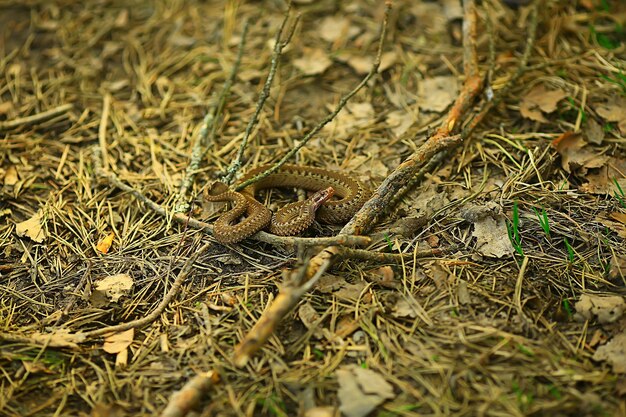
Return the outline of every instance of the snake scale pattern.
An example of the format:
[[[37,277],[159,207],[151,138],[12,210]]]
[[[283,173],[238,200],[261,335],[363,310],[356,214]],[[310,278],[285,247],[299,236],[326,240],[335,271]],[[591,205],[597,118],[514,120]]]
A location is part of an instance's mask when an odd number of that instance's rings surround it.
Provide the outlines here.
[[[214,236],[220,243],[229,244],[239,242],[267,227],[271,233],[286,236],[299,234],[311,225],[315,219],[321,222],[335,224],[345,223],[357,212],[370,195],[364,185],[350,176],[341,172],[318,168],[293,165],[283,165],[278,171],[256,182],[239,192],[232,191],[224,183],[216,182],[206,190],[204,196],[207,201],[231,201],[233,207],[218,218],[214,225]],[[286,205],[273,214],[265,205],[255,199],[255,195],[259,190],[271,188],[293,188],[293,187],[315,192],[308,199]],[[267,170],[272,165],[263,165],[249,171],[240,181],[241,183]],[[244,215],[244,220],[237,221]],[[338,198],[330,200],[333,195]]]

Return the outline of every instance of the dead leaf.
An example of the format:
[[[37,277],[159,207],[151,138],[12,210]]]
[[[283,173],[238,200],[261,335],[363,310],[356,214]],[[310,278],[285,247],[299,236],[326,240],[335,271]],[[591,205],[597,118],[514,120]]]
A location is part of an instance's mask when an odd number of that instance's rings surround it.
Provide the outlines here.
[[[621,193],[618,189],[626,190],[626,178],[623,176],[626,171],[626,160],[614,157],[610,157],[607,164],[597,170],[597,172],[590,173],[584,177],[588,182],[579,186],[579,190],[586,193],[614,196]]]
[[[10,165],[6,170],[3,181],[4,181],[4,185],[9,186],[13,186],[19,181],[19,177],[17,169],[15,165]]]
[[[66,329],[57,329],[50,333],[44,333],[36,332],[28,336],[34,343],[51,347],[73,348],[74,349],[78,348],[78,343],[84,341],[84,336],[80,333],[72,333]]]
[[[596,112],[605,120],[609,122],[617,122],[619,129],[622,134],[626,134],[626,100],[621,100],[611,103],[599,104],[595,106]]]
[[[543,113],[553,113],[557,108],[558,102],[569,95],[561,90],[547,90],[544,85],[541,84],[536,86],[523,97],[520,103],[520,113],[526,118],[544,123],[549,121],[544,117]]]
[[[499,258],[512,255],[514,251],[512,244],[509,238],[506,223],[506,218],[502,212],[502,208],[495,203],[491,202],[483,205],[475,205],[469,206],[460,214],[464,219],[474,224],[474,230],[472,235],[477,238],[477,243],[476,247],[479,252],[486,257]]]
[[[324,130],[329,131],[340,137],[346,136],[360,127],[366,126],[374,121],[374,109],[371,103],[365,102],[353,102],[355,103],[350,103],[340,111],[336,118],[325,126]]]
[[[419,107],[424,110],[435,112],[441,112],[445,110],[451,105],[458,95],[458,87],[456,77],[452,76],[438,76],[425,79],[418,85]]]
[[[623,314],[626,308],[626,303],[622,297],[618,296],[600,296],[585,294],[583,294],[580,299],[575,305],[576,315],[574,316],[578,319],[591,320],[597,318],[599,323],[612,323],[618,320]]]
[[[110,232],[107,236],[100,240],[96,246],[96,251],[97,249],[100,253],[107,254],[113,242],[115,236],[115,232]]]
[[[347,283],[341,288],[337,291],[333,293],[337,298],[348,301],[355,301],[359,299],[365,287],[365,283],[361,282],[358,282],[354,284]]]
[[[108,353],[115,354],[119,353],[127,349],[127,348],[132,342],[134,338],[134,329],[132,328],[125,331],[117,333],[110,334],[105,337],[103,346],[103,350]]]
[[[622,397],[626,396],[626,377],[622,377],[617,381],[616,386],[616,392],[618,396]]]
[[[310,303],[306,302],[299,307],[298,312],[298,316],[304,325],[308,330],[314,329],[314,334],[316,338],[320,339],[323,337],[323,333],[320,328],[319,325],[320,316]]]
[[[626,225],[626,215],[625,213],[617,212],[612,212],[611,214],[610,212],[610,217],[615,220],[625,225]]]
[[[616,280],[620,278],[624,278],[626,275],[626,256],[619,254],[614,254],[614,255],[611,261],[611,267],[609,272],[609,276],[612,280]]]
[[[340,402],[340,411],[347,417],[364,417],[380,404],[386,400],[394,397],[393,388],[381,375],[371,370],[362,368],[355,365],[351,365],[342,367],[336,371],[339,387],[337,394]]]
[[[328,42],[334,42],[341,37],[347,38],[351,38],[357,35],[361,30],[355,26],[350,26],[350,22],[346,17],[331,16],[323,18],[320,24],[318,30],[322,39]]]
[[[597,349],[593,356],[593,360],[598,361],[606,361],[611,364],[615,373],[626,373],[626,332],[622,332],[614,337],[606,344]]]
[[[360,325],[358,320],[355,320],[353,315],[343,315],[338,321],[335,330],[335,336],[342,338],[347,337],[358,329],[359,329]]]
[[[29,361],[21,360],[22,364],[25,370],[30,374],[44,373],[47,374],[54,374],[55,372],[48,367],[42,362]]]
[[[588,169],[602,167],[608,162],[609,158],[603,155],[598,155],[585,141],[580,133],[570,132],[565,132],[558,138],[553,141],[552,145],[561,156],[561,164],[563,169],[569,173],[575,173],[580,170],[580,174],[585,175]]]
[[[123,273],[118,275],[109,276],[95,282],[94,285],[94,290],[90,298],[90,302],[95,306],[102,306],[108,304],[108,302],[116,302],[123,296],[128,294],[134,285],[134,281],[130,275]]]
[[[367,271],[365,275],[365,279],[369,282],[375,283],[383,287],[395,289],[399,288],[400,283],[394,279],[394,272],[392,268],[387,265]]]
[[[346,63],[359,75],[364,75],[370,72],[374,63],[374,57],[369,55],[339,54],[335,57],[338,61]],[[397,58],[397,54],[392,51],[381,54],[381,61],[378,69],[378,73],[382,73],[391,67],[395,62]]]
[[[4,101],[6,102],[0,102],[0,115],[4,115],[8,114],[13,111],[14,107],[12,102],[8,101]]]
[[[322,406],[318,407],[314,407],[309,409],[304,412],[304,417],[332,417],[336,416],[335,409],[334,407],[330,406]]]
[[[387,116],[385,121],[388,127],[389,127],[396,138],[402,136],[413,124],[416,120],[412,114],[407,112],[403,110],[397,110],[389,113]]]
[[[626,239],[626,225],[620,221],[615,221],[606,217],[606,213],[599,215],[594,219],[599,222],[613,231],[621,238]]]
[[[322,74],[325,70],[331,66],[332,62],[331,60],[323,50],[318,48],[314,49],[309,49],[305,50],[305,55],[302,57],[294,60],[294,66],[300,70],[305,75],[311,75]]]
[[[603,141],[605,133],[601,125],[592,118],[589,119],[583,130],[585,137],[588,143],[596,144],[597,145],[601,145]]]
[[[324,274],[317,282],[314,287],[315,290],[326,294],[330,294],[346,285],[347,283],[343,277],[333,275],[329,274]]]
[[[468,305],[473,303],[468,287],[468,282],[460,278],[458,286],[457,291],[458,300],[461,305]]]
[[[397,301],[397,303],[392,307],[391,312],[392,316],[398,318],[415,318],[418,316],[417,305],[416,301],[412,298],[402,298]]]
[[[22,222],[16,224],[16,232],[19,237],[23,237],[25,236],[38,243],[42,243],[47,236],[42,226],[43,216],[43,212],[44,211],[40,210],[29,219]]]

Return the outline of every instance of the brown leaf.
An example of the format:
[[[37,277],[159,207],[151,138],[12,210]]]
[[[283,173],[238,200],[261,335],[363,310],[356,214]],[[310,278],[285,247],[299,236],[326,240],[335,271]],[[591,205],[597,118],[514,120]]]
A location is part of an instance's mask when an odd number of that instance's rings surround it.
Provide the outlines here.
[[[302,57],[294,60],[294,66],[300,70],[305,75],[311,75],[322,74],[325,70],[331,66],[332,62],[325,52],[318,48],[314,49],[309,49],[305,50],[305,55]]]
[[[22,222],[16,224],[16,232],[18,236],[23,237],[25,236],[38,243],[42,243],[46,237],[46,233],[42,226],[43,216],[42,210],[40,210],[29,219]]]
[[[84,340],[84,336],[81,334],[70,333],[69,330],[63,329],[59,329],[49,333],[42,333],[36,332],[30,335],[30,338],[37,344],[53,347],[78,348],[78,344]]]
[[[9,101],[4,101],[6,102],[0,102],[0,115],[2,115],[10,113],[12,110],[13,112],[13,103]]]
[[[552,145],[561,156],[561,164],[563,169],[569,173],[575,173],[580,170],[583,175],[587,173],[587,169],[595,168],[599,168],[603,166],[608,162],[609,158],[603,155],[598,155],[585,141],[580,133],[570,132],[566,132],[552,142]]]
[[[374,408],[386,400],[394,397],[393,386],[386,381],[381,375],[369,369],[365,369],[355,365],[350,365],[339,368],[336,372],[339,388],[337,393],[340,404],[340,411],[347,417],[364,417],[370,413]]]
[[[611,268],[609,272],[609,277],[614,280],[616,280],[620,278],[624,278],[626,275],[626,256],[619,254],[614,254],[614,255],[611,261]]]
[[[90,298],[91,303],[96,306],[102,306],[107,304],[110,302],[116,302],[123,296],[128,294],[134,285],[134,281],[130,275],[124,273],[106,277],[95,282],[94,285],[94,290]]]
[[[595,109],[598,114],[607,121],[612,122],[617,122],[621,133],[626,135],[626,100],[620,100],[615,102],[596,105]]]
[[[301,321],[308,330],[314,329],[315,337],[321,338],[323,335],[319,326],[319,322],[320,316],[310,303],[306,302],[299,307],[298,311],[298,315]]]
[[[621,238],[626,239],[626,225],[619,221],[615,221],[606,217],[606,214],[600,215],[594,219],[599,222],[613,231]]]
[[[365,279],[370,282],[375,283],[383,287],[390,288],[399,288],[400,283],[394,279],[394,272],[392,268],[388,265],[372,269],[367,271],[365,275]]]
[[[6,170],[5,174],[4,175],[4,185],[8,186],[12,186],[16,184],[19,180],[19,177],[17,169],[15,165],[10,165]]]
[[[477,238],[477,250],[485,256],[499,258],[510,255],[515,251],[508,236],[508,232],[506,226],[506,218],[503,213],[501,208],[496,202],[489,202],[485,204],[475,204],[467,205],[461,212],[461,217],[465,220],[474,224],[474,230],[472,235]]]
[[[595,172],[587,174],[585,178],[588,182],[579,186],[579,190],[587,193],[613,196],[616,194],[621,194],[619,189],[626,190],[626,177],[623,177],[623,173],[626,172],[626,160],[611,157],[606,164]],[[616,181],[618,185],[615,184]]]
[[[125,331],[108,335],[105,338],[103,346],[103,350],[108,353],[114,354],[119,353],[125,350],[132,342],[134,338],[134,329],[132,328]]]
[[[558,102],[567,96],[567,93],[561,90],[548,90],[542,85],[538,85],[528,92],[522,99],[520,103],[520,113],[526,118],[544,123],[549,121],[544,117],[543,113],[553,113],[557,108]]]
[[[605,134],[605,133],[601,125],[592,118],[590,118],[587,123],[583,129],[584,134],[587,142],[598,145],[602,144]]]
[[[350,26],[350,21],[344,17],[331,16],[323,18],[318,28],[321,38],[328,42],[334,42],[341,37],[352,37],[358,34],[360,30],[357,26]]]
[[[591,320],[597,318],[599,323],[612,323],[618,320],[623,315],[626,308],[626,303],[621,296],[600,296],[585,294],[583,294],[580,299],[575,305],[576,314],[576,318],[579,319]]]
[[[344,315],[339,319],[335,328],[335,335],[339,337],[339,338],[343,338],[348,336],[357,330],[360,326],[359,321],[355,320],[353,315]]]
[[[107,236],[100,240],[96,246],[96,248],[100,253],[107,254],[113,242],[115,236],[115,232],[110,232]]]
[[[436,112],[442,112],[452,104],[458,94],[457,78],[453,76],[439,76],[425,79],[418,86],[419,103],[420,109]]]
[[[608,361],[613,367],[613,372],[618,373],[626,373],[626,332],[622,332],[614,337],[606,344],[597,349],[593,356],[593,360],[598,361]]]

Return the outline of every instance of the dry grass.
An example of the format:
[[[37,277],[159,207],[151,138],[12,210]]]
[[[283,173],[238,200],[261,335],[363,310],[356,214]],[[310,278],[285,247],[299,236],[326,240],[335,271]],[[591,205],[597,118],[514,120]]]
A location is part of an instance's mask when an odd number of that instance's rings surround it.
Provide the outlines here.
[[[625,45],[614,24],[624,24],[625,6],[609,1],[609,12],[551,2],[540,8],[537,39],[526,70],[515,84],[508,85],[525,45],[528,8],[512,10],[490,0],[480,7],[479,49],[481,72],[489,69],[489,38],[494,39],[493,89],[511,88],[461,147],[448,155],[374,232],[371,250],[410,253],[431,246],[457,249],[442,257],[392,264],[394,285],[371,284],[377,263],[344,260],[331,271],[334,284],[321,285],[301,300],[320,315],[316,327],[307,328],[296,310],[243,370],[233,366],[232,351],[277,294],[283,271],[304,261],[313,251],[280,248],[250,240],[232,248],[213,243],[199,255],[178,296],[152,324],[135,330],[127,366],[115,366],[116,356],[102,351],[102,339],[94,338],[71,348],[34,341],[34,332],[91,331],[144,317],[156,308],[187,261],[212,237],[153,212],[93,173],[106,94],[111,96],[106,132],[106,164],[118,177],[150,199],[171,210],[206,110],[217,104],[219,92],[235,61],[244,18],[251,22],[242,62],[212,143],[200,167],[192,193],[199,196],[204,183],[221,175],[233,160],[267,74],[273,37],[285,11],[279,3],[131,2],[0,2],[0,171],[5,181],[0,194],[0,414],[9,416],[62,415],[153,415],[162,410],[172,394],[199,371],[218,370],[223,378],[202,402],[202,416],[300,415],[313,404],[338,406],[336,369],[352,362],[376,371],[394,386],[396,396],[371,414],[379,416],[459,415],[626,415],[625,376],[590,358],[599,344],[623,330],[623,320],[612,325],[575,321],[569,310],[584,293],[624,294],[625,278],[608,274],[613,259],[626,256],[624,239],[597,220],[604,213],[626,211],[614,196],[586,194],[577,187],[586,181],[586,171],[566,172],[550,142],[566,131],[584,129],[589,118],[604,122],[593,104],[624,96]],[[396,54],[389,65],[352,99],[346,110],[297,154],[297,163],[349,170],[373,188],[424,140],[428,131],[438,125],[446,111],[426,111],[417,87],[436,76],[462,77],[462,48],[451,40],[440,3],[399,1],[394,4],[385,50]],[[357,71],[359,59],[374,58],[383,2],[322,2],[296,4],[303,15],[279,68],[273,88],[245,152],[246,168],[278,160],[364,76]],[[482,257],[465,210],[494,201],[511,220],[515,204],[519,213],[522,256]],[[520,99],[539,83],[568,93],[544,124],[520,116]],[[125,272],[135,280],[132,292],[118,302],[97,306],[89,299],[97,279]],[[588,148],[624,166],[626,143],[616,123],[603,123],[605,140]],[[32,217],[41,209],[46,237],[42,244],[16,234],[16,224]],[[322,74],[303,76],[298,61],[320,49],[334,60]],[[349,23],[333,40],[322,22],[332,15]],[[397,219],[422,216],[420,226],[402,234]],[[391,123],[397,113],[411,118],[410,126],[399,135]],[[191,215],[206,221],[211,209],[196,199]],[[97,251],[98,242],[113,231],[115,239],[108,255]],[[417,307],[413,319],[394,312],[401,301]],[[551,227],[547,237],[533,208],[546,211]],[[32,120],[18,120],[53,109],[57,111]],[[491,31],[485,29],[488,14],[494,22]],[[17,182],[7,181],[16,169]],[[332,234],[330,226],[316,232]]]

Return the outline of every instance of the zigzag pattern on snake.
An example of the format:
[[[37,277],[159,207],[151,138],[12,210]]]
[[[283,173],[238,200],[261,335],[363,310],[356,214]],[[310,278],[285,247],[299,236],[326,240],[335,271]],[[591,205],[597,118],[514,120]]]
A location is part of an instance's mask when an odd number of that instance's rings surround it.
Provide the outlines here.
[[[315,219],[325,223],[338,224],[348,221],[366,201],[369,195],[363,184],[342,172],[310,167],[291,165],[283,165],[278,171],[252,184],[240,192],[231,191],[226,185],[218,181],[205,191],[204,198],[209,201],[231,201],[234,207],[222,215],[214,224],[214,236],[219,242],[227,244],[238,242],[269,226],[269,232],[280,235],[294,235],[300,233],[310,226]],[[286,205],[272,215],[272,212],[255,198],[256,192],[262,189],[273,188],[290,188],[290,186],[316,192],[306,200]],[[249,171],[240,181],[241,183],[268,169],[272,165],[263,165]],[[329,200],[333,194],[339,199]],[[238,220],[245,214],[245,218],[239,222]]]

